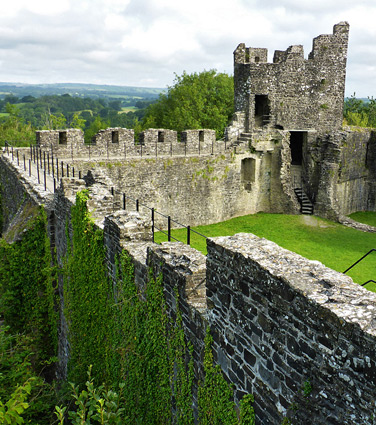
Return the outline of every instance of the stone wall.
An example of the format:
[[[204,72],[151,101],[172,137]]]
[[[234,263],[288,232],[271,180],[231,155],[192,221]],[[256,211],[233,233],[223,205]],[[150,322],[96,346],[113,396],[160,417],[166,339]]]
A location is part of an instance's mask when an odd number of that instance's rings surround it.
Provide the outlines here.
[[[206,129],[198,130],[186,130],[181,133],[179,142],[176,131],[165,129],[147,129],[139,134],[139,139],[135,141],[133,129],[115,128],[108,128],[97,132],[90,144],[85,143],[82,130],[78,129],[54,130],[42,130],[36,132],[36,145],[46,152],[60,159],[68,159],[72,160],[80,158],[91,159],[95,158],[108,159],[112,158],[123,159],[128,157],[149,156],[159,156],[217,154],[226,150],[226,145],[224,141],[216,141],[215,131]]]
[[[208,242],[207,273],[207,289],[208,305],[213,306],[210,314],[218,361],[239,392],[252,392],[255,396],[256,413],[260,424],[279,424],[288,409],[294,423],[351,424],[365,424],[372,423],[375,410],[373,395],[376,382],[375,365],[375,341],[376,295],[353,283],[351,279],[329,269],[317,262],[309,261],[270,242],[248,234],[243,234],[227,238],[216,238]],[[305,397],[302,389],[309,380],[312,390]],[[297,408],[296,413],[292,402]]]
[[[281,248],[269,241],[247,234],[209,239],[207,257],[182,244],[168,243],[159,246],[150,242],[150,222],[138,214],[122,211],[112,212],[114,201],[105,186],[97,183],[90,187],[92,198],[88,204],[97,225],[104,229],[104,240],[107,250],[107,266],[111,274],[115,273],[115,255],[126,248],[135,263],[137,283],[141,286],[146,282],[149,266],[157,274],[162,271],[169,314],[174,317],[177,304],[175,292],[177,286],[186,337],[193,343],[197,377],[201,374],[203,341],[206,326],[210,325],[214,340],[214,357],[228,380],[234,384],[236,400],[249,391],[255,395],[256,423],[278,425],[287,414],[295,423],[355,424],[372,424],[375,411],[373,396],[376,382],[376,329],[376,295],[353,283],[350,278]],[[83,181],[63,179],[62,184],[55,194],[53,202],[47,205],[52,237],[59,263],[67,250],[66,231],[70,232],[70,209],[77,191],[86,186]],[[65,377],[69,350],[67,339],[67,324],[63,316],[64,288],[60,279],[59,290],[61,301],[59,333],[59,377]],[[3,177],[17,173],[4,158],[0,164]],[[26,185],[21,179],[14,179],[14,185]]]
[[[43,184],[38,184],[37,179],[32,176],[30,178],[24,171],[22,162],[18,167],[16,161],[11,161],[11,156],[3,155],[0,158],[0,201],[2,222],[2,229],[0,229],[0,234],[5,234],[10,232],[12,227],[18,225],[12,221],[17,221],[17,216],[23,213],[27,205],[32,208],[42,204],[48,206],[52,201],[52,195],[44,191]],[[20,158],[23,152],[28,153],[30,149],[20,149]]]
[[[347,215],[357,211],[375,210],[376,206],[375,197],[376,199],[376,155],[376,132],[369,130],[359,128],[345,131],[346,137],[342,144],[341,149],[340,164],[336,194],[339,210],[343,215]]]
[[[291,189],[287,190],[286,182],[288,171],[281,168],[281,153],[279,149],[268,151],[269,144],[259,144],[257,151],[250,152],[248,148],[236,154],[224,154],[215,156],[158,158],[124,160],[113,163],[99,162],[75,162],[75,168],[81,170],[84,176],[89,170],[95,181],[107,181],[108,187],[113,186],[116,190],[133,198],[127,201],[127,208],[135,209],[135,199],[186,225],[198,225],[222,221],[233,217],[262,211],[266,212],[291,213],[298,211]],[[254,178],[243,173],[247,160],[254,162],[253,174]],[[167,220],[156,214],[158,226],[167,227]],[[142,212],[150,215],[150,210],[142,208]],[[280,175],[285,171],[284,178]]]

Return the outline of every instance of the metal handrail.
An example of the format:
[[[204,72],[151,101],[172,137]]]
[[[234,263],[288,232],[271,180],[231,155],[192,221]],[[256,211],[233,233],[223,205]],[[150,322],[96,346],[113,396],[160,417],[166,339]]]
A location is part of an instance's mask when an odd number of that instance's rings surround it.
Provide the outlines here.
[[[142,203],[136,198],[114,189],[114,187],[110,187],[109,190],[112,195],[117,194],[123,196],[123,210],[127,209],[126,208],[128,198],[136,203],[136,211],[138,211],[141,206],[151,211],[151,215],[153,236],[153,242],[155,230],[160,231],[168,237],[168,241],[174,240],[180,242],[190,245],[190,237],[192,232],[207,239],[208,237],[186,225],[185,225],[165,214],[158,211],[154,208]],[[44,151],[37,145],[31,145],[30,148],[29,171],[29,176],[31,173],[31,163],[36,164],[37,170],[38,183],[40,183],[40,170],[43,171],[43,181],[45,190],[47,190],[46,178],[52,171],[52,175],[54,186],[54,193],[56,190],[56,180],[59,181],[64,175],[64,170],[66,170],[66,176],[69,177],[71,169],[73,179],[75,176],[75,169],[57,158],[54,157],[52,152],[51,157],[47,151],[47,159]],[[187,242],[182,241],[171,235],[171,223],[174,223],[182,228],[187,229]],[[168,223],[168,227],[167,232],[155,225],[155,213],[167,219]],[[5,142],[5,147],[9,156],[9,146],[11,149],[12,161],[14,157],[14,151],[13,146],[9,143]],[[78,172],[78,178],[81,179],[81,169]],[[18,149],[16,152],[18,164],[19,162]],[[26,172],[26,166],[25,155],[24,158],[24,167]]]
[[[364,283],[360,285],[362,286],[365,286],[366,284],[371,283],[371,282],[376,283],[376,281],[374,280],[369,280]]]
[[[376,249],[372,249],[369,251],[353,264],[343,272],[343,274],[347,273],[347,272],[360,262],[371,253],[375,251],[376,251]]]

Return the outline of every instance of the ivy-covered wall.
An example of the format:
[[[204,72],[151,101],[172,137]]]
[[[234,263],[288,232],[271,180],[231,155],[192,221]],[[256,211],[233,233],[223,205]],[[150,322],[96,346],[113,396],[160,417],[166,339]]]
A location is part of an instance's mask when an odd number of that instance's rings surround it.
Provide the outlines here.
[[[114,387],[124,401],[125,423],[171,423],[192,423],[196,411],[201,424],[235,422],[233,399],[219,369],[235,387],[235,400],[250,408],[249,392],[255,396],[256,419],[263,424],[278,424],[283,421],[351,424],[356,423],[372,424],[375,411],[372,395],[376,384],[375,345],[376,296],[357,285],[349,278],[280,248],[272,243],[246,234],[209,241],[207,258],[182,245],[171,243],[158,246],[150,242],[131,237],[125,230],[139,226],[143,219],[137,214],[131,217],[127,211],[112,212],[114,198],[103,185],[95,184],[83,192],[84,181],[64,179],[45,215],[35,210],[27,228],[13,245],[2,247],[7,275],[22,299],[24,286],[10,271],[23,266],[30,270],[24,278],[37,269],[25,295],[27,299],[44,299],[43,311],[47,321],[54,318],[50,293],[56,288],[59,302],[58,346],[59,363],[67,362],[60,375],[82,383],[91,364],[94,378]],[[22,259],[35,250],[35,261],[30,263]],[[34,304],[25,302],[20,308],[33,309]],[[56,251],[46,248],[48,238]],[[54,282],[55,270],[59,277],[57,288]],[[38,282],[44,272],[49,279]],[[36,324],[41,316],[35,311]],[[6,291],[8,282],[1,283]],[[15,311],[8,312],[10,320]],[[210,323],[210,336],[206,331]]]
[[[194,367],[194,347],[188,342],[184,332],[183,316],[180,308],[179,281],[167,283],[174,294],[175,306],[173,313],[165,302],[165,274],[149,272],[142,286],[135,284],[133,264],[124,250],[115,257],[116,275],[113,279],[107,273],[104,233],[100,226],[95,225],[87,209],[90,192],[77,192],[76,202],[71,206],[71,222],[67,227],[68,248],[62,271],[64,278],[64,313],[68,326],[69,357],[68,364],[68,379],[77,382],[85,382],[86,372],[90,367],[96,380],[119,389],[124,405],[124,416],[128,423],[155,424],[193,424],[195,415],[201,424],[223,423],[228,424],[238,423],[231,387],[224,379],[218,366],[214,366],[209,332],[206,337],[206,345],[202,334],[201,367]],[[253,414],[250,398],[243,401],[240,423],[252,423]]]
[[[15,242],[9,244],[3,239],[0,244],[1,268],[0,281],[1,311],[14,332],[23,331],[33,334],[37,347],[37,355],[51,365],[51,380],[57,341],[66,338],[67,378],[79,384],[87,381],[87,370],[91,371],[90,382],[103,383],[116,394],[111,399],[120,400],[122,408],[116,411],[116,419],[122,423],[159,424],[193,424],[196,418],[201,424],[218,423],[252,423],[253,413],[250,399],[246,399],[238,420],[231,388],[213,362],[210,333],[206,339],[204,363],[200,369],[200,377],[195,376],[193,349],[184,336],[182,314],[177,306],[170,315],[165,299],[162,273],[145,275],[145,284],[141,287],[135,284],[134,266],[125,252],[119,251],[115,258],[115,276],[109,276],[106,263],[107,255],[104,243],[103,223],[94,220],[86,208],[94,196],[87,191],[79,191],[73,201],[72,192],[68,182],[55,197],[54,208],[46,213],[43,207],[29,207],[19,214],[27,216]],[[178,306],[179,292],[177,287],[173,291]],[[83,406],[83,395],[76,406]],[[65,412],[59,408],[62,421]],[[93,401],[100,407],[100,400]],[[112,409],[106,405],[107,413]],[[61,223],[63,211],[65,220]]]
[[[0,254],[1,262],[0,285],[0,310],[12,333],[32,333],[37,349],[38,362],[48,361],[52,357],[56,356],[57,342],[57,316],[56,307],[57,306],[55,272],[52,261],[50,242],[47,232],[47,225],[46,214],[43,207],[37,207],[26,204],[24,212],[28,218],[21,222],[16,230],[21,234],[16,241],[10,244],[5,239],[0,239]]]

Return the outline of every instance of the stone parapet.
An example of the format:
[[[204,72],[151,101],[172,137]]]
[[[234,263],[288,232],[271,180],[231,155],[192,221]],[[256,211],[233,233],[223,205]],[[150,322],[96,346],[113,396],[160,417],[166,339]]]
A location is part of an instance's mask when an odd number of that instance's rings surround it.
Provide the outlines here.
[[[273,243],[250,234],[239,234],[232,237],[220,237],[208,241],[207,273],[207,296],[211,311],[209,315],[214,334],[216,357],[229,380],[234,383],[239,397],[246,392],[254,393],[256,416],[261,424],[278,424],[287,413],[293,423],[353,424],[371,424],[374,410],[373,394],[376,382],[376,326],[376,295],[353,283],[350,278],[325,267],[317,261],[310,261]]]

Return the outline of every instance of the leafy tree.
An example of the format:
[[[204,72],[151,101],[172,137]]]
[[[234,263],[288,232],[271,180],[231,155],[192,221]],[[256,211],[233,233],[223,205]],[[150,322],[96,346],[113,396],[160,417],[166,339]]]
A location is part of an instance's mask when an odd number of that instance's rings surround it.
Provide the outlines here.
[[[7,103],[5,108],[7,113],[9,114],[8,117],[4,117],[0,122],[0,145],[4,146],[5,142],[9,142],[17,146],[28,146],[35,141],[35,131],[29,123],[25,123],[23,119],[20,116],[19,110],[17,106],[9,103]]]
[[[60,113],[56,115],[50,113],[46,113],[45,116],[46,123],[43,129],[51,130],[54,129],[64,129],[67,127],[66,123],[66,119],[64,115]]]
[[[376,100],[372,97],[368,97],[368,100],[364,101],[363,99],[356,98],[355,92],[351,97],[345,100],[344,109],[344,123],[348,125],[353,125],[361,127],[376,127]]]
[[[234,109],[233,98],[233,78],[224,73],[217,73],[215,69],[199,73],[187,74],[185,71],[182,76],[175,76],[174,85],[168,88],[167,94],[161,94],[157,102],[148,106],[143,122],[143,128],[147,128],[152,127],[173,129],[179,131],[187,129],[195,129],[206,128],[215,129],[217,133],[217,137],[222,137],[226,126],[231,118]]]
[[[34,343],[33,338],[22,334],[17,334],[13,335],[9,333],[9,327],[3,325],[0,329],[0,424],[19,424],[23,423],[30,424],[47,425],[52,423],[54,406],[56,403],[56,393],[54,387],[50,385],[40,376],[35,374],[32,367],[35,360]]]
[[[5,103],[15,104],[19,102],[19,98],[11,94],[12,95],[6,95],[4,99]]]
[[[121,100],[113,100],[115,101],[110,101],[109,103],[109,107],[117,111],[121,111],[122,107],[121,106],[121,102],[122,104]]]
[[[79,115],[81,114],[75,113],[71,122],[70,125],[73,128],[79,128],[83,130],[84,130],[85,126],[86,120],[82,118],[83,117]]]

